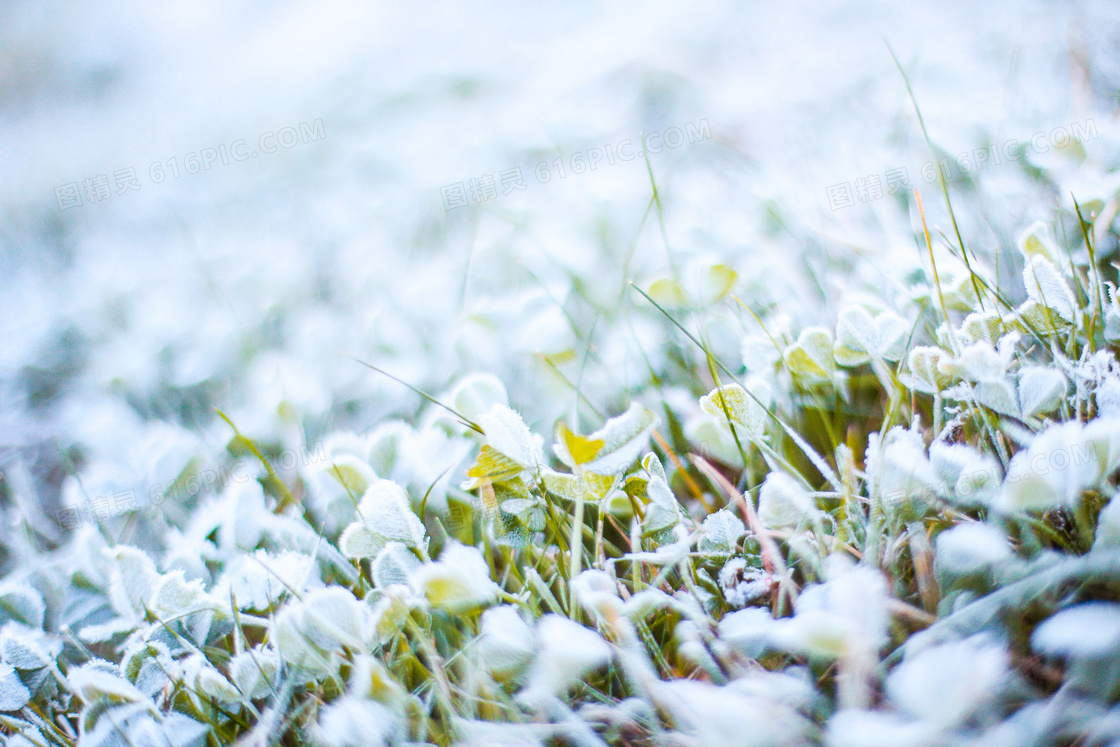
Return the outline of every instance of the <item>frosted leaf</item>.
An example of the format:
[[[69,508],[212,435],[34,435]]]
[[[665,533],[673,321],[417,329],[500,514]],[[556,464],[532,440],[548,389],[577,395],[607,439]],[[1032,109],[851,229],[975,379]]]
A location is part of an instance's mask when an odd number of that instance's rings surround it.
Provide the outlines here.
[[[998,490],[1002,480],[999,465],[994,459],[965,444],[947,444],[941,441],[937,441],[930,445],[929,454],[930,462],[939,485],[947,485],[957,503],[973,505],[987,505]]]
[[[962,341],[969,344],[980,341],[995,345],[1006,330],[1000,314],[995,310],[970,313],[961,324],[961,335]]]
[[[345,529],[339,539],[338,546],[341,553],[348,558],[373,558],[385,547],[387,540],[381,535],[375,532],[361,522],[354,522]]]
[[[759,607],[752,607],[728,614],[718,624],[719,637],[746,655],[755,658],[761,657],[769,645],[777,624],[768,609]]]
[[[1032,649],[1050,655],[1083,658],[1113,657],[1120,648],[1120,605],[1108,602],[1088,602],[1062,610],[1039,625],[1031,636]]]
[[[212,594],[216,602],[229,602],[231,592],[240,609],[265,610],[274,604],[290,589],[300,592],[306,588],[314,570],[314,563],[308,555],[291,551],[283,551],[277,555],[262,549],[251,555],[240,555],[227,566],[227,570]]]
[[[1006,368],[1010,361],[1008,356],[1001,355],[994,346],[984,340],[965,347],[956,358],[943,358],[938,364],[941,371],[949,376],[958,376],[972,382],[1004,381]]]
[[[44,634],[37,629],[24,627],[17,623],[9,622],[0,629],[0,657],[4,662],[22,670],[34,670],[46,667],[61,653],[61,644],[51,645]]]
[[[777,638],[786,648],[825,658],[834,658],[859,652],[870,655],[877,651],[887,640],[887,586],[882,574],[863,565],[839,570],[833,556],[829,561],[829,578],[826,582],[806,588],[798,598],[793,619],[781,621],[776,630]]]
[[[95,662],[70,670],[67,674],[67,681],[76,694],[87,704],[103,701],[113,703],[144,703],[155,709],[144,694],[131,683],[119,676],[105,671]]]
[[[179,713],[172,712],[165,716],[161,725],[160,736],[169,747],[203,747],[206,743],[206,738],[210,731],[210,727]],[[164,742],[152,741],[152,747],[163,747]],[[140,747],[139,743],[134,747]]]
[[[1102,509],[1098,516],[1095,538],[1093,549],[1115,548],[1120,547],[1120,500],[1114,495],[1107,505]]]
[[[376,588],[381,589],[393,584],[407,584],[410,572],[421,564],[419,560],[403,543],[391,542],[380,551],[371,565],[371,574]]]
[[[200,711],[204,711],[207,703],[212,699],[220,703],[233,703],[243,699],[237,689],[200,654],[192,654],[181,662],[181,677],[186,689],[186,694]]]
[[[739,538],[746,532],[746,528],[738,517],[726,507],[706,517],[701,527],[701,535],[697,545],[697,550],[702,553],[712,555],[728,555],[734,552]]]
[[[698,300],[701,305],[710,305],[725,297],[731,291],[739,276],[732,268],[724,264],[716,263],[703,268],[700,273]]]
[[[478,417],[478,423],[486,435],[486,443],[492,448],[515,462],[527,471],[535,471],[543,461],[541,438],[531,433],[519,414],[504,405],[496,404],[487,412]]]
[[[906,321],[893,312],[885,311],[873,318],[869,312],[861,307],[848,307],[841,311],[838,319],[836,338],[833,352],[837,363],[844,366],[858,366],[873,359],[896,361],[904,355],[909,326]]]
[[[405,490],[391,481],[378,479],[371,484],[363,497],[358,508],[361,520],[350,525],[339,539],[339,548],[344,555],[354,558],[375,557],[388,542],[395,541],[410,547],[426,547],[426,531],[423,524],[412,510]]]
[[[23,584],[13,583],[5,583],[0,588],[0,614],[11,620],[36,628],[42,628],[45,616],[45,604],[41,594],[34,588]]]
[[[480,623],[481,634],[478,643],[479,656],[483,664],[490,672],[503,676],[511,676],[528,663],[534,651],[534,636],[532,630],[519,615],[515,607],[508,605],[502,605],[483,611]]]
[[[755,604],[767,604],[777,588],[777,580],[774,575],[764,570],[748,566],[744,557],[733,557],[726,562],[719,572],[718,581],[725,600],[729,606],[736,609]]]
[[[309,730],[313,743],[321,747],[373,747],[399,744],[404,730],[400,717],[385,705],[376,701],[350,696],[345,696],[322,708],[317,723]]]
[[[329,674],[335,670],[331,655],[340,653],[345,649],[360,652],[368,652],[367,636],[372,619],[369,608],[343,587],[332,586],[310,592],[301,600],[290,601],[273,619],[270,640],[274,641],[286,662],[315,676]]]
[[[922,722],[909,721],[896,714],[882,711],[867,711],[843,709],[836,712],[828,722],[825,743],[830,747],[921,747],[937,744],[941,736],[933,725]]]
[[[938,347],[928,346],[920,346],[912,349],[909,355],[908,364],[910,372],[909,386],[913,389],[929,394],[940,393],[951,381],[951,377],[942,371],[941,364],[950,358],[950,354]]]
[[[660,305],[672,308],[686,306],[689,302],[687,295],[681,286],[674,280],[670,278],[660,278],[651,283],[648,289],[649,296]]]
[[[890,700],[911,718],[927,720],[945,729],[962,725],[973,715],[993,706],[1010,675],[1007,650],[982,634],[966,640],[931,646],[906,659],[888,677],[886,688]]]
[[[423,600],[415,596],[409,586],[393,585],[383,590],[381,596],[373,606],[372,617],[373,628],[377,640],[382,643],[389,641],[403,626],[411,610],[418,605],[422,604]]]
[[[205,591],[200,580],[194,579],[186,580],[181,570],[175,570],[161,577],[152,592],[149,607],[156,616],[165,622],[186,614],[206,609],[214,609],[216,606]]]
[[[455,385],[449,394],[450,406],[468,420],[474,421],[497,405],[507,407],[509,403],[507,391],[502,381],[492,374],[484,373],[474,373],[464,377]]]
[[[1114,374],[1106,377],[1095,389],[1094,396],[1100,416],[1104,418],[1120,418],[1120,377]]]
[[[969,522],[960,524],[941,533],[937,538],[935,566],[939,573],[954,576],[960,576],[987,572],[995,566],[1012,558],[1012,552],[1007,539],[1003,533],[989,524],[977,522]]]
[[[660,420],[653,412],[637,403],[632,403],[624,413],[608,420],[600,429],[585,437],[572,434],[562,422],[557,429],[558,436],[554,451],[565,464],[572,468],[581,466],[584,470],[602,475],[616,475],[633,463],[647,446],[649,436]]]
[[[814,500],[799,482],[787,474],[780,472],[772,472],[767,475],[759,494],[759,518],[766,526],[776,528],[796,527],[815,512]]]
[[[1004,319],[1007,325],[1028,333],[1049,334],[1061,333],[1067,331],[1072,325],[1068,322],[1058,313],[1033,299],[1029,299],[1014,310],[1014,314],[1010,314]]]
[[[1072,292],[1053,263],[1045,257],[1037,256],[1030,260],[1024,271],[1023,276],[1027,293],[1030,299],[1054,312],[1069,324],[1076,320],[1077,304]]]
[[[413,434],[413,429],[409,424],[401,421],[388,421],[379,426],[367,437],[367,460],[377,474],[386,477],[392,476],[400,460],[400,456],[405,444]]]
[[[881,453],[876,453],[871,466],[881,500],[888,504],[896,504],[916,499],[919,507],[933,502],[934,497],[941,494],[944,489],[926,456],[920,437],[914,432],[896,426],[889,431],[881,448]],[[876,451],[869,445],[869,452]]]
[[[582,476],[556,472],[550,469],[544,469],[541,473],[542,481],[545,488],[550,494],[569,504],[573,503],[582,498],[585,502],[598,503],[608,495],[616,483],[615,476],[597,475],[593,473],[584,473]]]
[[[116,618],[105,623],[88,625],[79,630],[78,637],[83,641],[89,643],[99,643],[106,642],[118,635],[132,631],[137,627],[137,618]]]
[[[280,660],[275,650],[259,644],[252,649],[239,653],[232,658],[229,667],[232,682],[246,699],[255,700],[269,696],[277,684],[280,666]]]
[[[571,589],[574,597],[582,607],[600,621],[604,621],[608,624],[622,615],[623,607],[614,578],[604,571],[597,569],[589,569],[580,573],[571,583]]]
[[[120,673],[148,697],[152,696],[179,675],[179,667],[174,661],[167,645],[157,640],[139,640],[132,643],[126,650],[120,665]]]
[[[998,413],[1015,417],[1020,417],[1019,403],[1015,388],[1008,379],[994,381],[982,381],[976,384],[972,393],[974,399],[980,404]]]
[[[836,361],[834,357],[832,336],[827,329],[820,327],[809,327],[802,330],[796,342],[786,348],[783,354],[784,363],[793,375],[813,379],[821,379],[830,380],[834,374]]]
[[[1051,412],[1057,408],[1065,396],[1067,388],[1067,379],[1061,372],[1053,368],[1036,366],[1022,368],[1020,372],[1018,385],[1020,409],[1023,417],[1031,417]]]
[[[528,685],[518,699],[531,704],[541,697],[563,695],[567,689],[592,671],[608,663],[612,656],[611,648],[597,633],[567,618],[554,614],[548,614],[541,618],[536,627],[539,645],[528,675]]]
[[[115,546],[104,551],[111,568],[109,576],[109,600],[114,610],[122,617],[142,619],[145,613],[145,604],[160,577],[152,560],[140,549],[127,546]]]
[[[491,580],[489,569],[481,552],[475,547],[452,543],[445,547],[437,562],[426,563],[412,570],[410,581],[417,594],[426,598],[429,604],[454,614],[467,611],[490,604],[497,599],[501,588]]]
[[[1085,426],[1082,436],[1082,443],[1091,447],[1096,458],[1097,474],[1102,477],[1106,477],[1112,474],[1120,465],[1120,419],[1102,417],[1091,421]],[[1071,461],[1076,465],[1086,460],[1083,454],[1079,453],[1076,444],[1071,450]]]
[[[348,497],[353,501],[357,501],[377,476],[372,467],[361,457],[351,454],[339,454],[333,456],[330,461],[315,469],[315,473],[319,482],[327,482],[333,489],[335,495]]]
[[[756,694],[743,692],[739,682],[723,687],[705,682],[681,679],[657,684],[658,704],[671,714],[674,722],[699,745],[719,745],[723,747],[768,747],[776,745],[791,746],[811,743],[815,728],[809,720],[797,712],[796,705],[777,697],[760,697]]]
[[[0,711],[17,711],[24,707],[30,700],[30,692],[19,677],[14,667],[5,663],[0,663]]]
[[[668,484],[663,467],[657,457],[652,453],[646,455],[642,461],[643,468],[647,476],[645,487],[645,497],[648,502],[645,509],[645,515],[642,525],[643,536],[656,536],[679,524],[682,510]]]
[[[674,607],[678,602],[661,589],[647,588],[632,595],[623,605],[623,613],[632,620],[640,620],[660,609]]]
[[[1018,238],[1017,243],[1018,248],[1027,262],[1032,261],[1036,258],[1043,258],[1051,262],[1059,262],[1059,254],[1050,236],[1050,230],[1044,222],[1040,221],[1033,224],[1022,232]]]
[[[732,423],[745,431],[745,435],[752,437],[762,434],[768,417],[767,413],[739,384],[731,384],[714,389],[700,399],[700,406],[702,410],[717,418],[725,426],[729,415]]]
[[[1005,511],[1045,510],[1059,505],[1072,505],[1083,491],[1097,484],[1102,475],[1102,468],[1107,464],[1114,445],[1120,448],[1120,439],[1111,439],[1110,422],[1095,421],[1090,428],[1084,428],[1078,420],[1057,425],[1053,425],[1037,435],[1027,449],[1016,454],[1012,459],[997,503]]]

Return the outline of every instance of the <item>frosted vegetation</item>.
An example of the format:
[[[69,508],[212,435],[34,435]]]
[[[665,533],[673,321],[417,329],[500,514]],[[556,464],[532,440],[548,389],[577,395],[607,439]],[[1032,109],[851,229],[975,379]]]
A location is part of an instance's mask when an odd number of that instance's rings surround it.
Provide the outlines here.
[[[187,259],[105,218],[64,216],[81,235],[63,282],[12,284],[27,327],[0,355],[4,402],[26,396],[11,431],[50,431],[65,447],[58,495],[20,458],[3,462],[0,604],[0,733],[10,746],[118,747],[438,745],[921,746],[1109,745],[1120,741],[1120,237],[1120,142],[1099,110],[1096,135],[955,183],[927,183],[877,202],[871,228],[844,214],[788,211],[742,186],[736,139],[714,114],[711,142],[560,186],[543,200],[451,215],[387,200],[370,208],[335,184],[315,185],[328,196],[292,219],[308,232],[243,247],[237,235],[208,241]],[[671,88],[649,85],[643,114],[660,129],[698,119]],[[327,111],[323,161],[335,166],[361,152],[341,111]],[[887,105],[911,140],[922,138],[900,75]],[[560,146],[578,150],[599,142],[570,122]],[[136,197],[144,231],[172,219]],[[119,233],[155,245],[150,256],[105,239]],[[252,193],[296,202],[279,178]],[[223,303],[193,307],[198,287],[215,288]],[[987,133],[947,139],[982,148]],[[15,387],[10,360],[30,359]],[[103,269],[109,255],[136,272]],[[437,143],[414,133],[393,143]],[[68,527],[56,509],[77,508]],[[685,30],[701,48],[708,32]]]
[[[1108,744],[1120,735],[1120,499],[1115,499],[1120,461],[1120,300],[1116,291],[1114,195],[1085,199],[1019,235],[1015,282],[1000,284],[984,259],[927,233],[899,262],[887,293],[866,293],[817,325],[792,327],[780,308],[752,305],[731,265],[697,264],[632,290],[677,341],[648,372],[650,384],[605,413],[587,401],[549,430],[529,428],[499,378],[470,374],[426,403],[413,423],[389,419],[364,433],[333,432],[284,470],[273,445],[254,442],[229,421],[225,483],[198,490],[207,465],[180,435],[168,434],[154,457],[176,474],[165,493],[190,497],[74,532],[57,550],[43,553],[29,527],[13,550],[27,558],[0,588],[0,719],[16,745],[380,744],[658,744],[757,745]],[[741,322],[741,358],[722,360],[691,321],[715,308]],[[240,460],[263,470],[260,479],[234,479]]]

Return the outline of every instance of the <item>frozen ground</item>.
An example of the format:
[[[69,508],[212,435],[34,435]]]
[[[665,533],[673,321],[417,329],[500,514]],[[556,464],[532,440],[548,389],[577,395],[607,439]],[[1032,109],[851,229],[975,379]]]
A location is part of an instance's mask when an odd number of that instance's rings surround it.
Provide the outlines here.
[[[553,3],[526,10],[521,4],[195,3],[173,8],[136,2],[46,5],[16,0],[0,8],[0,326],[0,411],[4,469],[16,500],[49,511],[68,500],[169,480],[190,453],[205,461],[223,449],[230,432],[211,412],[220,406],[252,437],[293,446],[340,427],[363,431],[387,415],[413,416],[420,398],[351,360],[359,357],[435,393],[469,370],[498,373],[529,422],[544,426],[577,408],[577,398],[558,370],[604,410],[616,409],[649,375],[641,350],[664,370],[667,327],[626,285],[631,279],[644,286],[669,272],[670,255],[688,278],[721,261],[739,272],[738,295],[762,307],[779,298],[798,327],[830,318],[848,286],[812,289],[830,301],[788,303],[839,259],[832,246],[891,259],[913,249],[910,216],[889,196],[832,211],[825,188],[902,166],[925,193],[930,222],[948,230],[936,192],[919,178],[928,154],[886,40],[909,73],[933,140],[951,154],[1093,119],[1100,136],[1086,145],[1100,163],[1116,165],[1115,92],[1120,84],[1120,6],[1110,2],[780,3]],[[1007,163],[984,168],[962,228],[980,254],[1002,245],[1033,219],[1046,218],[1046,201],[1011,198],[1040,192]],[[691,124],[704,139],[649,155],[663,202],[668,251],[655,214],[644,220],[652,190],[641,157],[540,183],[534,168],[600,147]],[[201,173],[187,174],[187,155],[245,140],[243,153],[256,152],[261,134],[322,123],[324,137],[240,162],[221,154]],[[440,188],[519,166],[527,188],[447,211]],[[60,211],[56,187],[134,167],[140,188]],[[730,321],[712,318],[709,331],[716,347],[737,361],[739,343]],[[169,173],[154,184],[152,163]]]

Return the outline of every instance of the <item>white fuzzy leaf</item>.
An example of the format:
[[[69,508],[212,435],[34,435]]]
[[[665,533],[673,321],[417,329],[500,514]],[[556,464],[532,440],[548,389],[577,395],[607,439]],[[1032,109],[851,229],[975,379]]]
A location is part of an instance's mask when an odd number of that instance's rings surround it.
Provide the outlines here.
[[[454,543],[445,547],[437,562],[426,563],[412,570],[410,581],[417,594],[425,597],[431,605],[445,610],[453,614],[463,612],[490,604],[497,599],[500,589],[490,578],[488,566],[480,551],[474,547]]]
[[[149,604],[151,611],[161,619],[167,621],[189,613],[216,608],[198,579],[185,580],[182,571],[176,570],[161,577],[152,592]]]
[[[481,633],[478,643],[480,657],[485,667],[493,673],[509,676],[528,663],[534,651],[534,636],[532,630],[519,615],[515,607],[508,605],[502,605],[487,610],[482,614],[480,625]]]
[[[780,472],[772,472],[767,475],[759,495],[759,518],[766,526],[775,528],[796,527],[815,511],[813,499],[799,482],[787,474]]]
[[[371,565],[371,574],[376,588],[382,589],[394,584],[407,584],[410,572],[421,564],[420,560],[404,544],[397,542],[391,542],[379,552]]]
[[[1077,306],[1073,293],[1053,263],[1043,256],[1036,256],[1027,264],[1023,275],[1027,293],[1030,299],[1054,312],[1066,322],[1071,323],[1075,321]]]
[[[338,545],[340,552],[348,558],[374,558],[387,544],[387,540],[381,535],[375,532],[361,522],[354,522],[345,529],[339,538]]]
[[[1039,625],[1031,636],[1032,648],[1045,654],[1081,658],[1095,658],[1115,655],[1120,645],[1120,605],[1108,602],[1088,602],[1062,610]]]
[[[594,670],[610,661],[612,655],[610,647],[597,633],[565,617],[549,613],[540,619],[536,627],[539,644],[536,657],[529,672],[529,685],[518,698],[531,704],[540,697],[561,695],[573,684]]]
[[[0,664],[0,711],[17,711],[24,707],[30,700],[30,692],[21,680],[13,667],[8,664]]]
[[[113,703],[144,703],[154,708],[143,693],[131,683],[119,676],[105,671],[98,663],[94,662],[71,670],[67,675],[68,684],[80,698],[88,704],[101,701]]]
[[[927,346],[920,346],[912,349],[909,355],[908,364],[911,373],[909,385],[914,389],[929,394],[939,393],[950,383],[951,377],[942,371],[940,367],[942,362],[949,359],[949,354],[939,347]]]
[[[543,458],[541,439],[530,432],[519,414],[504,405],[496,404],[487,412],[478,417],[478,423],[486,435],[486,444],[515,462],[528,471],[534,471],[541,465]]]
[[[896,361],[904,354],[906,339],[909,329],[907,322],[893,312],[885,311],[873,318],[867,310],[861,307],[848,307],[841,311],[838,319],[834,355],[838,363],[845,366],[856,366],[875,359]]]
[[[809,327],[802,330],[796,342],[786,348],[783,354],[784,363],[794,375],[812,379],[831,379],[835,369],[835,362],[832,336],[827,329],[820,327]]]
[[[239,653],[232,658],[229,666],[230,676],[233,683],[246,699],[255,700],[268,696],[273,690],[277,683],[280,665],[280,660],[275,650],[258,644],[253,649]]]
[[[728,555],[734,552],[739,538],[746,532],[746,528],[741,520],[732,512],[728,509],[722,509],[706,517],[701,527],[702,533],[697,545],[697,550],[702,553],[713,555]]]
[[[457,383],[450,393],[449,398],[451,408],[470,420],[477,421],[480,416],[489,411],[496,405],[508,406],[508,396],[505,386],[496,376],[486,373],[475,373],[466,376]]]
[[[17,623],[8,623],[0,631],[0,657],[4,662],[22,670],[34,670],[43,668],[49,665],[61,650],[60,644],[55,651],[48,650],[44,636],[41,631],[21,626]]]
[[[1010,560],[1013,555],[1006,536],[992,525],[979,522],[968,522],[953,527],[941,533],[937,538],[935,566],[939,573],[957,576],[986,572],[998,564]]]
[[[141,549],[125,546],[118,546],[104,550],[110,565],[109,600],[114,609],[120,616],[128,618],[142,618],[145,613],[145,605],[159,579],[159,575],[152,560]]]
[[[421,521],[412,510],[406,491],[392,481],[378,479],[371,484],[362,499],[358,508],[362,521],[348,527],[340,543],[342,552],[350,557],[374,557],[387,542],[396,541],[411,547],[423,547],[426,542],[426,531]]]
[[[716,418],[725,425],[729,416],[732,424],[745,431],[744,435],[751,437],[759,436],[763,431],[769,414],[739,384],[730,384],[713,390],[700,399],[700,408]]]
[[[1018,386],[1020,409],[1023,417],[1031,417],[1051,412],[1057,408],[1066,394],[1067,386],[1067,379],[1061,372],[1053,368],[1037,366],[1023,368],[1020,373]]]
[[[1039,221],[1033,224],[1022,232],[1018,238],[1017,245],[1024,258],[1029,262],[1039,257],[1044,258],[1052,262],[1058,261],[1058,253],[1050,237],[1050,230],[1044,222]]]
[[[45,615],[45,604],[41,594],[35,589],[27,585],[14,583],[7,583],[0,587],[0,613],[17,622],[36,628],[42,628]]]
[[[608,420],[603,427],[586,437],[590,442],[601,441],[602,443],[593,459],[583,465],[584,469],[599,474],[608,475],[617,474],[633,463],[646,448],[650,434],[660,421],[651,410],[633,402],[624,413]]]

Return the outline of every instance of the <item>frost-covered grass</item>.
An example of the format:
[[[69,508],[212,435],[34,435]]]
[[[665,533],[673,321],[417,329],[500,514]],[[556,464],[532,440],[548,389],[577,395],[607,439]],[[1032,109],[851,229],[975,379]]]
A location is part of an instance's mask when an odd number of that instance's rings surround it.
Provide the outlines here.
[[[915,242],[881,288],[870,282],[833,314],[793,321],[779,302],[745,294],[747,266],[671,259],[666,273],[624,288],[615,308],[598,299],[595,324],[629,331],[642,351],[646,384],[597,403],[580,394],[582,366],[603,363],[589,333],[573,378],[571,354],[544,360],[574,394],[566,421],[526,424],[504,383],[490,374],[470,374],[427,402],[413,422],[390,421],[324,438],[325,457],[286,470],[271,459],[278,444],[257,443],[228,420],[224,467],[266,465],[266,476],[78,530],[56,549],[26,521],[11,552],[16,570],[0,586],[0,721],[11,745],[396,744],[762,745],[1107,744],[1120,732],[1120,500],[1114,501],[1120,464],[1120,324],[1113,187],[1022,231],[1016,253],[977,252],[950,229],[941,235],[914,209]],[[736,321],[741,360],[727,358],[719,328],[696,322],[711,312]],[[188,484],[211,465],[178,451],[176,483]],[[659,349],[645,350],[629,312],[659,331]]]

